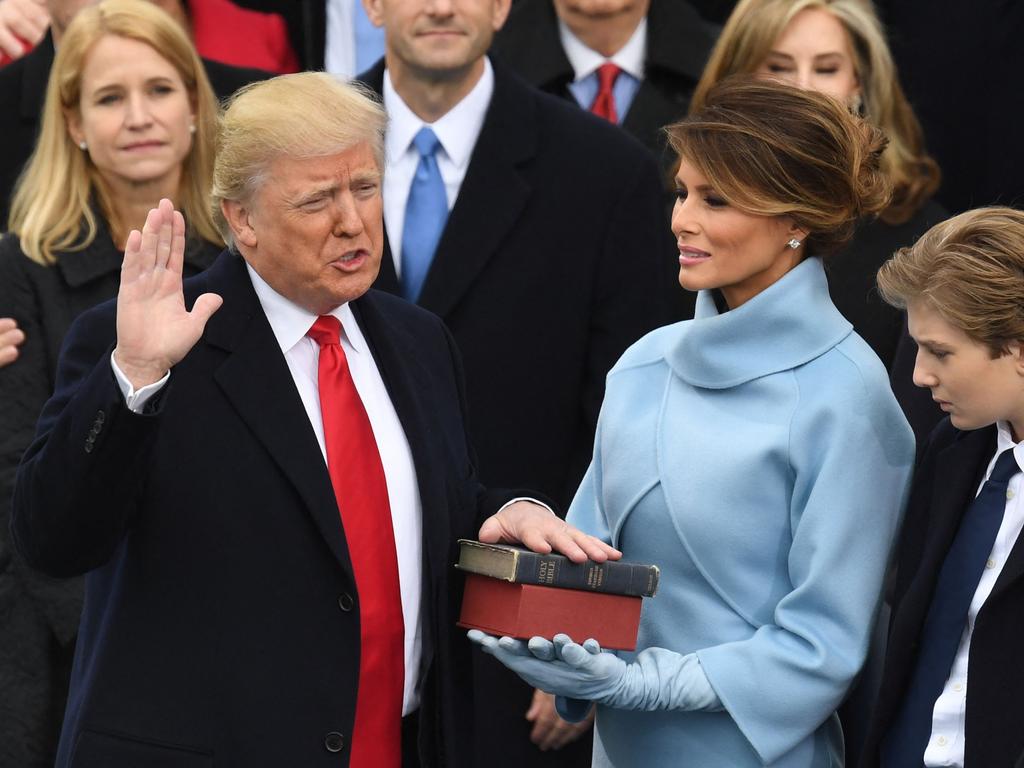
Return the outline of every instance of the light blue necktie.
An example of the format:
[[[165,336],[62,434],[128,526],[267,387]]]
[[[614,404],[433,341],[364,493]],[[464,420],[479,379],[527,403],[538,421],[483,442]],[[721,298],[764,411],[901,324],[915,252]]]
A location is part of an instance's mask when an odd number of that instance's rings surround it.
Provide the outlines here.
[[[436,153],[441,143],[430,128],[422,127],[412,142],[421,156],[411,185],[405,213],[401,257],[401,292],[403,297],[412,302],[417,301],[446,223],[448,209],[445,186],[436,161]]]

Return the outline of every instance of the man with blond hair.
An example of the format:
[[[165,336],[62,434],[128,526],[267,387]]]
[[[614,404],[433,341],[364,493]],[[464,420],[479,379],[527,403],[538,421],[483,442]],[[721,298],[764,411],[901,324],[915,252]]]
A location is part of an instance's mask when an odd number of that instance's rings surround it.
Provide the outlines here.
[[[458,353],[440,320],[398,299],[368,290],[377,274],[383,243],[381,200],[383,111],[360,91],[318,72],[270,80],[243,90],[223,116],[213,195],[220,227],[232,246],[203,274],[182,285],[183,219],[166,199],[128,239],[118,300],[85,314],[69,333],[54,391],[19,474],[12,517],[15,544],[32,565],[56,575],[87,574],[86,601],[57,766],[352,766],[467,765],[465,730],[472,727],[467,643],[455,627],[460,602],[451,569],[458,536],[474,536],[486,515],[502,508],[502,525],[543,550],[553,545],[575,558],[608,556],[609,549],[548,516],[545,530],[516,530],[517,515],[535,503],[510,492],[488,491],[478,483],[466,430]]]

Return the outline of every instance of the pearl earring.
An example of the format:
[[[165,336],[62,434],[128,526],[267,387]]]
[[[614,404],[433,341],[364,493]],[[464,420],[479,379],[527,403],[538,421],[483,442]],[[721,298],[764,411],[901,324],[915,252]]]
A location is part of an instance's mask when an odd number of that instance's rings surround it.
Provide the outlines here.
[[[801,241],[795,238],[791,238],[787,243],[788,247],[795,250],[801,246]]]
[[[84,139],[78,143],[79,148],[83,151],[87,151],[88,147],[87,143]]]

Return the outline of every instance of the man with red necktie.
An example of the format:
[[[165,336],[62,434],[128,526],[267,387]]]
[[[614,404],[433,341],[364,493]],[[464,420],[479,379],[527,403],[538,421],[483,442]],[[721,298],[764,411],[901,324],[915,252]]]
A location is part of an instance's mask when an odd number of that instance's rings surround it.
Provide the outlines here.
[[[360,91],[322,73],[305,73],[268,80],[240,94],[224,116],[213,185],[220,226],[230,246],[204,274],[182,285],[183,219],[166,199],[128,239],[118,299],[84,314],[69,333],[52,397],[19,474],[12,513],[12,538],[29,563],[54,575],[86,574],[86,598],[57,767],[146,765],[394,768],[471,765],[473,714],[468,643],[456,628],[462,586],[453,569],[459,537],[475,537],[485,519],[543,552],[556,548],[577,560],[615,556],[615,551],[548,515],[543,526],[523,530],[519,514],[538,502],[511,491],[486,490],[477,480],[466,429],[461,364],[451,336],[436,317],[397,298],[368,289],[378,273],[384,243],[381,194],[384,112]]]

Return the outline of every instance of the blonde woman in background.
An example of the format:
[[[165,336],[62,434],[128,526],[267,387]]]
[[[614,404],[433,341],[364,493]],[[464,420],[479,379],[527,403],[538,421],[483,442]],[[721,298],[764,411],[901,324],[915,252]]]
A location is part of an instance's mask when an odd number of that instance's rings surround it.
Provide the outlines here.
[[[218,106],[199,58],[179,24],[153,5],[135,0],[109,0],[81,11],[68,27],[50,72],[38,144],[16,188],[7,233],[0,242],[0,316],[13,318],[25,336],[14,360],[0,370],[0,679],[4,680],[4,695],[0,701],[0,764],[29,768],[53,764],[82,600],[81,580],[51,580],[28,570],[8,544],[8,519],[15,472],[21,456],[31,440],[39,413],[53,390],[56,362],[64,335],[77,314],[116,295],[124,246],[129,230],[141,228],[147,212],[162,196],[172,199],[184,212],[189,225],[185,272],[192,275],[207,266],[223,246],[208,209]]]
[[[940,183],[939,167],[926,152],[921,128],[903,92],[881,23],[869,2],[862,0],[740,0],[726,23],[696,89],[690,110],[700,110],[711,86],[731,74],[746,73],[784,80],[800,87],[821,91],[841,100],[884,132],[890,143],[882,156],[882,168],[893,187],[893,198],[877,219],[863,222],[849,246],[828,265],[829,288],[835,305],[891,370],[903,325],[901,313],[879,299],[873,283],[878,268],[897,248],[912,244],[928,227],[945,217],[945,212],[931,200]]]

